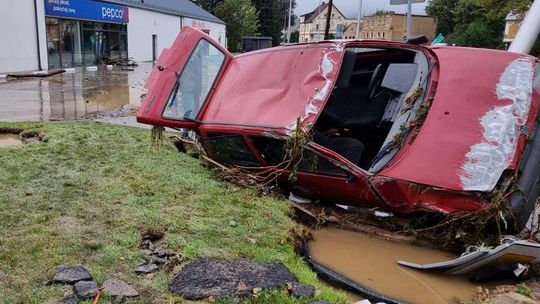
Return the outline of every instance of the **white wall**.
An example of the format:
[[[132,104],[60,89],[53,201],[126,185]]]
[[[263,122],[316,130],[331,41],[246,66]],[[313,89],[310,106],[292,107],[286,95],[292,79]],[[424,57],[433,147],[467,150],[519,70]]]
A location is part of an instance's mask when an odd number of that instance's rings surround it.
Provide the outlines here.
[[[164,48],[169,48],[173,43],[179,32],[183,26],[191,26],[203,30],[208,30],[211,37],[226,47],[226,29],[224,24],[222,24],[171,15],[129,7],[130,12],[128,27],[128,49],[129,57],[133,57],[137,61],[152,61],[152,35],[157,35],[157,56],[158,58]]]
[[[171,46],[181,28],[181,17],[144,10],[132,7],[129,8],[128,38],[128,53],[129,57],[133,57],[135,61],[152,61],[152,35],[157,34],[157,58],[161,54],[162,50]]]
[[[205,30],[209,31],[209,35],[216,41],[225,47],[226,47],[226,27],[224,24],[214,23],[212,22],[193,19],[191,18],[183,17],[183,21],[182,26],[190,26],[201,30]]]
[[[34,3],[38,4],[38,23],[40,34],[41,55],[43,68],[47,70],[46,41],[44,10],[44,2],[41,0],[24,0],[22,1],[0,1],[0,19],[1,23],[0,30],[0,73],[38,70],[38,52]]]

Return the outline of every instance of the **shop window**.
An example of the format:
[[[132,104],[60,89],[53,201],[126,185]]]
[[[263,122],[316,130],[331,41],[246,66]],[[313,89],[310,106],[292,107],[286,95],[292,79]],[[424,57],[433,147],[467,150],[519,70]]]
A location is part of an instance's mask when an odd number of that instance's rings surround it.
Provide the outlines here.
[[[206,151],[211,158],[224,165],[235,166],[244,166],[248,167],[261,166],[249,149],[247,144],[241,135],[233,134],[211,134],[208,138],[203,141]]]

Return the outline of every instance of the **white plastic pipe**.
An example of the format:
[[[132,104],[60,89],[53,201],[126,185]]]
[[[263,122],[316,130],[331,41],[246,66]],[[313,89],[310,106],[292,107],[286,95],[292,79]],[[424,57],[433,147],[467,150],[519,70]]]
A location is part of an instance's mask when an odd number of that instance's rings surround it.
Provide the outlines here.
[[[412,36],[412,0],[408,0],[407,5],[407,40],[409,40]]]
[[[509,47],[508,51],[512,52],[529,54],[531,50],[540,33],[540,0],[535,0],[531,6],[515,38]]]
[[[362,0],[359,0],[359,8],[357,20],[356,35],[356,39],[360,39],[360,32],[362,16],[362,7],[363,5]]]

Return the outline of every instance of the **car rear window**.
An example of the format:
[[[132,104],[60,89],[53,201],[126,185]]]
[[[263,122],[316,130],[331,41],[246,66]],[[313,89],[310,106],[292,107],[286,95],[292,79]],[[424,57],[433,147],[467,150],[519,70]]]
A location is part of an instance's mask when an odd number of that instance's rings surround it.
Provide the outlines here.
[[[195,119],[198,115],[202,106],[206,100],[209,93],[218,75],[225,60],[225,55],[220,50],[202,38],[195,47],[193,52],[184,67],[178,79],[171,95],[163,112],[163,117],[166,118],[180,120]]]

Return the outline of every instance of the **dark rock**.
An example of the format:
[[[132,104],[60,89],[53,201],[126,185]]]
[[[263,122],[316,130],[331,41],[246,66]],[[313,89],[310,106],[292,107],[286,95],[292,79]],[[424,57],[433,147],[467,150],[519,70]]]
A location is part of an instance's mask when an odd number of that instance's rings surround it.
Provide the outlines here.
[[[152,255],[143,255],[143,257],[142,257],[147,263],[162,264],[166,263],[168,261],[164,258],[160,258],[156,256]]]
[[[103,288],[103,292],[111,296],[116,297],[135,297],[139,295],[139,293],[130,285],[123,281],[114,279],[110,279],[112,280],[107,280],[103,283],[102,288]]]
[[[99,288],[97,283],[94,281],[80,281],[76,283],[75,283],[73,287],[73,290],[76,296],[82,299],[87,299],[93,297],[95,297]]]
[[[312,285],[302,284],[293,284],[291,290],[290,289],[291,295],[292,295],[296,297],[306,297],[313,296],[315,293],[315,289]]]
[[[152,251],[147,249],[143,249],[142,251],[141,249],[141,253],[144,255],[145,255],[149,256],[153,254],[153,253]]]
[[[148,264],[142,265],[136,268],[135,271],[137,273],[151,273],[159,269],[159,266],[155,264],[151,263],[153,264]]]
[[[77,304],[81,301],[80,300],[76,295],[73,294],[71,295],[66,296],[60,300],[56,301],[55,304]]]
[[[93,278],[89,271],[80,265],[72,266],[61,265],[56,268],[57,272],[51,280],[52,283],[62,283],[73,284],[80,281],[85,281],[92,280]]]
[[[246,261],[232,260],[234,261],[201,259],[193,262],[185,266],[174,278],[171,285],[171,291],[181,296],[187,300],[200,300],[211,296],[217,298],[221,298],[229,296],[238,295],[242,296],[251,294],[255,290],[284,288],[287,282],[297,282],[297,278],[281,263],[266,264],[262,264]]]
[[[167,254],[166,250],[161,247],[159,247],[154,250],[154,254],[160,258],[163,258],[167,256]]]

